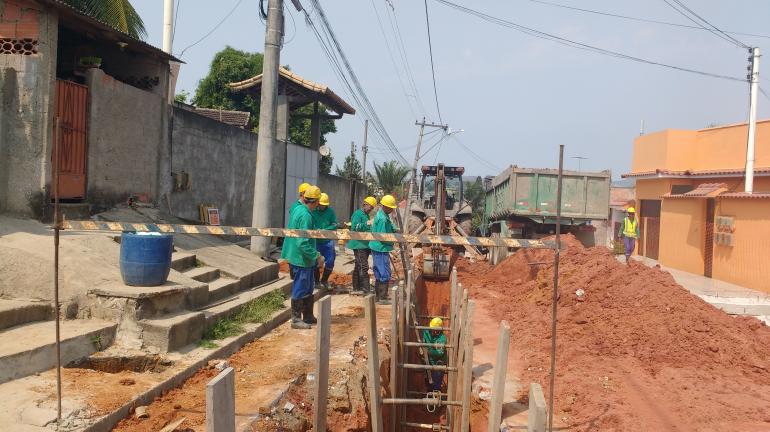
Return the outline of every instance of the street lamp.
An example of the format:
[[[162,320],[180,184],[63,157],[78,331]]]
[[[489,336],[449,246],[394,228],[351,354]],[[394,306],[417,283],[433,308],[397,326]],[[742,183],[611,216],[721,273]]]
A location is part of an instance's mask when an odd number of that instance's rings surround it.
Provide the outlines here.
[[[581,162],[582,160],[586,160],[589,158],[587,157],[577,156],[573,156],[572,159],[577,159],[578,161],[578,171],[581,171]]]

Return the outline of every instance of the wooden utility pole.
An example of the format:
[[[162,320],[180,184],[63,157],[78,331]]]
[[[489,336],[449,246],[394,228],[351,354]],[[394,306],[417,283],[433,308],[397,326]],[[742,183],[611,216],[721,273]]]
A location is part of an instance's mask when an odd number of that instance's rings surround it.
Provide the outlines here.
[[[276,143],[276,122],[281,40],[283,35],[283,0],[268,0],[268,9],[264,53],[257,149],[253,207],[252,212],[252,227],[266,227],[270,225],[271,216],[269,203],[272,195],[270,176],[270,168],[273,163],[273,148]],[[253,236],[251,240],[251,251],[257,255],[263,257],[269,256],[271,238]]]

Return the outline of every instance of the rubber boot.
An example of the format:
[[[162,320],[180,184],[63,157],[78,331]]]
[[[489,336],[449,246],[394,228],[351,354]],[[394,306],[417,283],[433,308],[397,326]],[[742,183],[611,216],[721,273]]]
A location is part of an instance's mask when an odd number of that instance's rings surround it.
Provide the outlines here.
[[[304,323],[308,324],[308,325],[317,323],[317,319],[313,314],[314,299],[312,294],[301,299],[302,302],[303,318]]]
[[[351,280],[352,286],[351,294],[354,295],[359,295],[363,294],[362,290],[361,289],[361,282],[360,284],[361,279],[356,267],[353,272]]]
[[[370,279],[368,273],[364,273],[358,276],[360,277],[359,281],[362,292],[365,295],[373,294]]]
[[[388,297],[388,282],[384,282],[376,281],[375,288],[376,292],[377,304],[382,305],[390,305],[391,303]]]
[[[321,277],[320,282],[324,289],[328,291],[329,289],[329,285],[328,281],[330,276],[332,272],[332,268],[326,268],[325,266],[323,273]]]
[[[292,316],[291,327],[294,329],[309,329],[312,327],[310,325],[302,320],[302,311],[303,299],[291,299],[291,310]]]

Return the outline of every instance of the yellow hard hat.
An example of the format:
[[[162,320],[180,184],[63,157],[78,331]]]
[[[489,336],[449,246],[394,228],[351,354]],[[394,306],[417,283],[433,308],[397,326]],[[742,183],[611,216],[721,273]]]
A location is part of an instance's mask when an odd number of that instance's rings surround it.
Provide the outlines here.
[[[434,328],[441,328],[443,325],[443,320],[439,317],[434,317],[430,322],[429,327]]]
[[[377,203],[376,198],[375,198],[372,196],[367,196],[363,201],[373,207],[375,207]]]
[[[304,194],[304,198],[306,199],[310,199],[315,200],[320,198],[321,196],[321,189],[316,186],[310,185],[305,189]]]
[[[324,193],[321,193],[320,195],[319,204],[324,206],[328,206],[330,203],[328,194]]]
[[[298,193],[301,194],[305,192],[311,186],[310,184],[305,182],[305,183],[300,184],[298,188]]]
[[[635,209],[634,207],[630,207],[625,210],[629,213],[635,213]]]
[[[395,198],[391,195],[386,195],[381,198],[380,203],[382,205],[389,208],[394,209],[397,207],[397,203]]]

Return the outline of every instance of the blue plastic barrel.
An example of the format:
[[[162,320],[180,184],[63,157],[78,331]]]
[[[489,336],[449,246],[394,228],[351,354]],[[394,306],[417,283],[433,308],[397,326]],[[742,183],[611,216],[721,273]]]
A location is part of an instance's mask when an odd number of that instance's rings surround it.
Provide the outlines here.
[[[157,286],[165,283],[171,268],[171,259],[173,248],[173,236],[168,234],[150,233],[138,233],[124,232],[121,237],[120,260],[120,267],[122,279],[126,285],[135,286]]]

